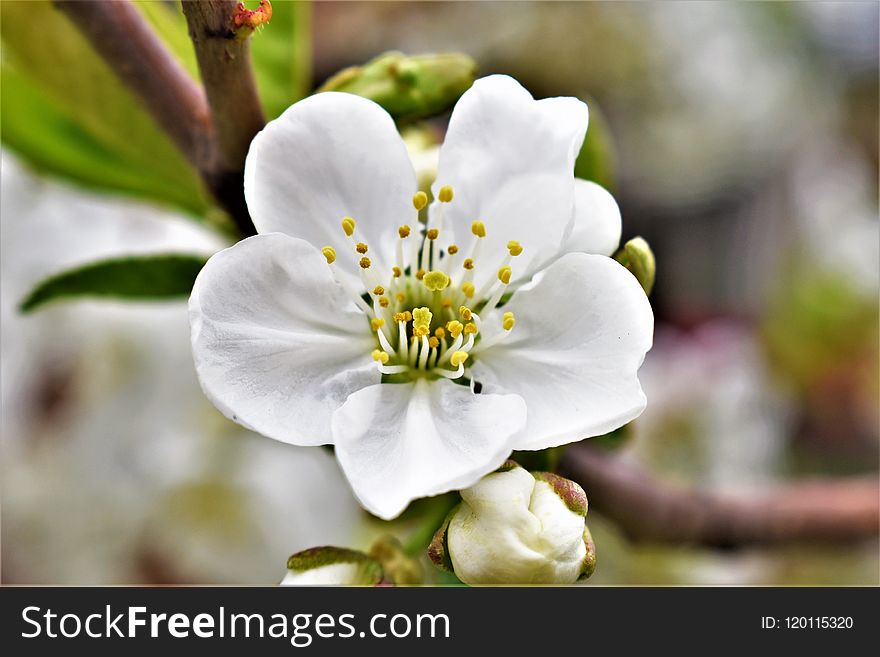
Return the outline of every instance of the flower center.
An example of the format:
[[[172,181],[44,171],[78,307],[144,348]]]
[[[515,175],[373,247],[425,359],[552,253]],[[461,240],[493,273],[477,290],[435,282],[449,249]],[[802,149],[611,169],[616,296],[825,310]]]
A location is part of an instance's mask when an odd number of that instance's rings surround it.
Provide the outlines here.
[[[371,330],[376,333],[377,347],[371,354],[380,372],[397,380],[410,380],[421,377],[471,380],[468,366],[476,352],[502,340],[515,326],[515,317],[510,311],[502,315],[502,331],[490,339],[482,339],[480,314],[485,315],[498,306],[511,280],[513,259],[522,253],[523,247],[516,241],[508,241],[506,254],[500,262],[484,264],[480,256],[481,245],[486,235],[486,228],[482,221],[473,221],[468,248],[463,252],[457,244],[443,244],[444,206],[453,201],[453,189],[445,185],[438,192],[439,205],[435,222],[419,223],[418,213],[427,206],[427,194],[419,191],[413,198],[416,234],[411,225],[399,226],[394,263],[389,269],[370,255],[369,245],[359,239],[356,222],[351,216],[342,219],[342,229],[354,246],[365,293],[358,293],[337,277],[369,320]],[[479,262],[480,266],[493,266],[497,274],[478,290],[473,279]],[[336,251],[328,246],[321,250],[331,266],[336,260]]]

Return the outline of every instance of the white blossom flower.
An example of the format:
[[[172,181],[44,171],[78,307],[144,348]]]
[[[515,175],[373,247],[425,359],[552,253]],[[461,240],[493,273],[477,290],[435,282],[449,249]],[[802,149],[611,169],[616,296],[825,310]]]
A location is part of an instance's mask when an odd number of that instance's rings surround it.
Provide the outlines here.
[[[550,473],[530,473],[511,460],[502,467],[461,492],[462,500],[435,536],[428,553],[435,563],[450,569],[466,584],[570,584],[589,576],[593,572],[596,557],[592,539],[585,523],[588,504],[584,490],[576,483]]]
[[[338,461],[362,505],[381,518],[394,518],[414,499],[468,486],[503,463],[513,449],[537,450],[608,432],[638,416],[646,404],[636,373],[651,343],[654,317],[636,278],[608,256],[620,239],[620,216],[614,201],[601,187],[574,179],[573,165],[587,128],[587,106],[572,97],[536,101],[513,78],[493,76],[477,81],[455,106],[442,150],[427,224],[418,221],[428,197],[418,192],[411,160],[390,116],[372,101],[344,93],[325,92],[296,103],[254,138],[246,164],[244,194],[259,234],[213,256],[199,276],[189,302],[196,369],[206,394],[226,416],[268,437],[298,445],[334,444]]]

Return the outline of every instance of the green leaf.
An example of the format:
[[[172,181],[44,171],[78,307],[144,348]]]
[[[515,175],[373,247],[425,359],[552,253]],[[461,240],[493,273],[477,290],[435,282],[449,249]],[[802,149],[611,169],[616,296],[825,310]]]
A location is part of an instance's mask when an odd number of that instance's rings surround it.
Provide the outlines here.
[[[196,278],[207,259],[206,256],[190,254],[163,254],[157,255],[127,257],[96,262],[63,272],[45,280],[36,287],[20,305],[20,310],[26,313],[55,300],[85,297],[136,300],[162,300],[188,297]]]
[[[259,92],[266,116],[271,119],[276,117],[292,104],[306,96],[311,89],[311,8],[309,2],[298,1],[294,2],[274,2],[271,22],[257,30],[251,38],[251,50]]]
[[[21,156],[44,170],[85,184],[142,196],[180,207],[198,216],[211,206],[196,173],[164,133],[69,21],[48,2],[4,1],[0,5],[0,37],[3,47],[0,131],[4,142]]]
[[[587,99],[590,114],[588,130],[583,144],[575,163],[575,177],[595,182],[610,190],[614,189],[616,177],[616,157],[613,143],[607,122],[602,111],[594,100]]]
[[[333,76],[322,85],[319,91],[339,91],[361,95],[374,101],[380,105],[400,123],[435,115],[449,109],[474,82],[476,71],[476,64],[469,56],[459,53],[447,53],[407,56],[398,52],[387,52],[364,65],[345,69]]]

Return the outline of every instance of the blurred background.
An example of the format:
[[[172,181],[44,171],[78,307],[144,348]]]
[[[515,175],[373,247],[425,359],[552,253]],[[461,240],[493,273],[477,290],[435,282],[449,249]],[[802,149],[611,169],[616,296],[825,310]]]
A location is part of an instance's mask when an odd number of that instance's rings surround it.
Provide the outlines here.
[[[311,74],[304,93],[346,66],[359,65],[390,49],[416,54],[457,50],[475,58],[480,74],[512,74],[537,97],[574,94],[591,102],[591,127],[608,136],[602,180],[621,204],[625,240],[641,234],[654,248],[659,268],[651,299],[657,322],[655,343],[640,374],[650,404],[620,452],[664,481],[735,495],[804,476],[876,473],[880,456],[878,320],[880,249],[878,214],[878,12],[877,3],[323,2],[297,7],[297,66]],[[109,192],[99,183],[119,169],[88,176],[77,158],[101,133],[33,109],[50,78],[26,79],[26,17],[3,2],[2,307],[2,580],[6,583],[276,583],[289,553],[326,543],[366,548],[373,536],[389,529],[360,511],[328,451],[284,446],[228,423],[202,396],[191,365],[185,300],[162,303],[70,302],[22,315],[16,306],[38,281],[66,267],[109,255],[181,250],[209,254],[230,242],[211,227],[213,213],[197,195],[175,198],[186,186],[185,174],[124,179]],[[878,584],[877,541],[845,547],[793,547],[725,552],[630,543],[596,511],[588,519],[600,554],[593,584]],[[291,7],[276,1],[276,19],[253,39],[257,70],[291,54],[270,37]],[[174,3],[150,3],[152,17],[177,35],[186,25]],[[270,117],[294,100],[260,79]],[[64,154],[59,141],[33,145],[59,129],[81,145]],[[165,194],[160,201],[133,197],[149,184]],[[431,123],[442,132],[444,116]]]

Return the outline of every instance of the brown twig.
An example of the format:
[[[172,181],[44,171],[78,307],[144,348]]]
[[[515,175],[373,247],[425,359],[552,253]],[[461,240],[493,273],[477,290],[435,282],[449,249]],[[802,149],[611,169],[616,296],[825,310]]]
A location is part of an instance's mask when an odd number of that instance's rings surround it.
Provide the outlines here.
[[[252,84],[249,92],[254,98],[247,97],[242,103],[244,118],[235,148],[229,148],[230,126],[234,121],[234,99],[245,93],[239,85],[230,89],[231,98],[214,98],[222,95],[215,89],[206,95],[197,82],[187,73],[154,32],[143,17],[128,0],[80,1],[56,0],[55,5],[67,15],[124,84],[141,100],[150,114],[198,171],[206,186],[224,209],[228,212],[244,236],[253,234],[255,230],[248,214],[243,195],[243,173],[244,159],[250,139],[262,126],[262,114],[255,115],[251,109],[256,97]],[[251,76],[248,57],[244,57],[236,66],[248,68],[247,75]],[[183,5],[224,4],[228,3],[185,3]]]
[[[664,485],[637,466],[627,463],[610,453],[585,445],[577,445],[569,448],[561,458],[559,473],[580,483],[587,492],[591,507],[617,524],[630,539],[637,541],[699,545],[717,548],[734,548],[792,543],[841,543],[877,539],[880,534],[880,483],[877,478],[828,479],[797,482],[745,497],[729,497],[698,491],[691,491]]]
[[[245,159],[252,139],[265,126],[265,119],[259,99],[251,64],[248,38],[254,27],[237,19],[252,18],[258,12],[249,12],[233,0],[200,0],[196,1],[184,1],[182,5],[196,53],[202,79],[213,114],[218,140],[223,177],[218,183],[229,194],[228,203],[241,205],[245,212],[242,184]]]

